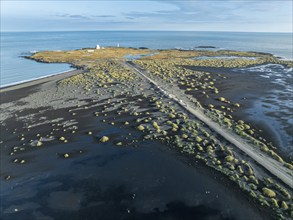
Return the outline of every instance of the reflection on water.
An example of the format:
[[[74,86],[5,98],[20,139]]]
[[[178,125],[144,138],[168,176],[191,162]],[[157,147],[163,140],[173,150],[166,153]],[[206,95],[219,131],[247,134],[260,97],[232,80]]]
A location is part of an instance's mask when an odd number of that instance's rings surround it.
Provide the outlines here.
[[[159,52],[155,52],[155,53],[142,54],[134,55],[130,54],[125,56],[124,58],[125,58],[132,61],[135,60],[145,57],[152,56],[158,54],[159,54]]]
[[[267,64],[244,68],[236,68],[232,69],[226,68],[217,68],[201,67],[191,66],[187,68],[198,71],[204,71],[212,73],[216,77],[218,75],[227,77],[223,80],[222,77],[218,77],[215,85],[219,90],[221,96],[229,100],[233,103],[240,103],[241,107],[232,113],[233,117],[237,120],[244,120],[258,130],[262,130],[265,132],[262,135],[270,142],[272,142],[278,148],[278,152],[286,159],[292,160],[293,156],[293,136],[292,138],[293,123],[292,114],[293,110],[292,91],[293,81],[292,68],[285,67],[277,64]],[[220,103],[217,103],[218,95],[210,94],[210,99],[199,97],[203,94],[197,94],[197,97],[204,106],[208,106],[210,103],[216,106]]]
[[[200,56],[192,58],[195,60],[205,60],[220,59],[243,59],[250,60],[254,60],[257,58],[253,57],[247,57],[231,56]]]
[[[246,113],[253,119],[265,122],[268,127],[276,134],[279,143],[279,147],[288,155],[292,157],[293,155],[293,151],[291,147],[293,146],[293,139],[292,135],[293,125],[292,115],[293,107],[292,96],[293,86],[292,82],[293,78],[292,72],[293,68],[288,68],[281,65],[275,64],[268,64],[264,65],[261,65],[248,68],[239,69],[235,69],[236,72],[247,73],[252,73],[254,77],[260,78],[262,81],[261,83],[266,85],[269,88],[265,89],[259,83],[260,88],[263,88],[264,94],[256,98],[251,108],[247,109]]]

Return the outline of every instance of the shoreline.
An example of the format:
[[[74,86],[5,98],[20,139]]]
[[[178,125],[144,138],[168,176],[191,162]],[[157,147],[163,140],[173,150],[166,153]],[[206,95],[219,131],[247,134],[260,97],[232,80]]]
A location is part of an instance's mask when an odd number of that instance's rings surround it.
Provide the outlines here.
[[[149,71],[156,73],[156,69],[151,69],[142,64],[148,64],[152,67],[154,59],[163,59],[167,57],[186,55],[179,51],[168,51],[157,57],[148,62],[138,64],[143,72],[139,71],[128,65],[123,56],[131,52],[114,48],[105,54],[100,52],[89,58],[88,54],[77,51],[75,53],[92,61],[102,59],[104,62],[88,63],[88,68],[84,68],[84,63],[72,62],[85,69],[73,71],[44,78],[13,86],[0,90],[3,111],[2,120],[3,142],[5,149],[2,162],[8,166],[2,176],[10,184],[22,176],[26,176],[33,171],[41,171],[47,167],[49,172],[58,173],[57,164],[61,167],[63,163],[69,165],[71,160],[81,171],[90,169],[89,176],[93,173],[99,173],[99,167],[103,167],[110,163],[114,163],[114,173],[118,173],[119,161],[128,155],[121,154],[121,148],[132,154],[138,151],[134,149],[114,146],[132,146],[138,149],[146,143],[152,144],[157,143],[156,138],[164,145],[176,149],[181,153],[195,156],[195,162],[203,162],[209,167],[224,174],[223,179],[230,179],[239,186],[239,190],[247,191],[256,204],[265,204],[270,208],[270,201],[263,187],[267,187],[276,190],[275,197],[279,200],[286,200],[282,206],[287,207],[293,205],[286,199],[290,197],[291,185],[283,171],[292,168],[285,162],[286,168],[278,166],[277,159],[280,163],[284,160],[271,150],[274,160],[264,153],[260,153],[258,149],[246,148],[246,143],[229,131],[221,127],[223,121],[214,122],[204,116],[204,113],[195,111],[193,106],[197,104],[178,84],[196,87],[184,81],[196,81],[200,86],[201,80],[211,85],[218,81],[215,77],[195,74],[196,80],[187,76],[191,71],[185,68],[183,73],[166,61],[158,64],[158,68],[165,69],[166,74],[171,71],[178,75],[167,77],[163,75],[161,80],[153,75],[148,77]],[[46,61],[50,62],[63,61],[71,61],[77,56],[65,53],[55,57],[48,52]],[[177,82],[178,86],[171,86],[172,94],[163,89],[165,80],[171,80],[167,83]],[[195,193],[196,195],[216,193],[216,187],[210,187]],[[143,174],[147,170],[153,177],[154,171],[142,166],[139,170],[135,170],[134,178],[138,178],[137,173]],[[217,86],[208,86],[212,89],[220,89],[223,96],[225,89]],[[103,169],[106,173],[101,179],[107,180],[109,169]],[[89,69],[90,73],[71,75]],[[182,76],[182,81],[174,81],[175,76]],[[254,63],[251,61],[244,61],[239,66]],[[35,59],[43,60],[43,56],[38,54]],[[114,149],[113,156],[108,155],[110,149]],[[221,65],[231,67],[230,63],[225,62]],[[274,210],[280,210],[280,205],[275,205]],[[184,65],[183,58],[176,62]],[[102,151],[106,153],[105,157],[100,156]],[[93,155],[93,151],[98,155],[89,160]],[[235,195],[228,193],[231,198],[235,199]],[[231,100],[231,106],[237,100]],[[131,167],[140,167],[134,163]],[[266,56],[259,63],[266,61]],[[109,146],[100,148],[96,145]],[[279,184],[274,189],[272,184]],[[141,157],[145,158],[146,154],[142,153]],[[87,161],[83,166],[81,160]],[[276,175],[276,171],[282,171],[280,174]],[[291,214],[284,211],[285,216]],[[267,177],[273,178],[268,182]],[[240,130],[251,129],[245,127]],[[76,171],[77,177],[81,173]],[[263,143],[256,142],[257,146]],[[113,57],[118,59],[113,62]],[[122,176],[114,176],[118,179]],[[211,64],[206,62],[207,67]],[[136,193],[144,192],[140,190]]]
[[[193,70],[204,71],[222,75],[228,78],[228,80],[218,77],[217,80],[218,88],[222,91],[222,95],[235,103],[241,103],[241,107],[236,112],[231,113],[235,119],[246,121],[254,127],[262,131],[260,134],[267,140],[277,147],[278,152],[284,158],[291,161],[292,156],[290,156],[290,149],[285,147],[291,144],[283,140],[284,135],[289,134],[289,130],[285,131],[285,121],[281,122],[281,120],[278,121],[276,117],[269,116],[269,112],[273,110],[268,107],[259,110],[259,105],[269,106],[274,103],[267,98],[274,93],[269,93],[270,89],[277,91],[283,88],[278,85],[274,85],[270,80],[265,81],[259,73],[255,71],[243,73],[237,70],[213,68],[195,67],[190,66],[189,68]],[[210,103],[220,108],[221,103],[218,103],[216,99],[216,94],[210,94],[212,101],[207,99],[199,92],[187,93],[196,96],[206,109]],[[285,134],[281,134],[277,129],[273,129],[273,124],[277,123]],[[261,116],[262,118],[256,116],[256,112],[261,112],[261,111],[265,112]],[[271,117],[269,121],[264,120],[264,117]],[[250,85],[248,90],[245,85]],[[264,103],[263,100],[267,100]]]
[[[176,96],[176,92],[172,94],[167,90],[162,89],[162,85],[149,78],[146,71],[143,72],[143,70],[138,68],[135,64],[131,63],[127,63],[127,66],[131,67],[145,78],[150,81],[150,83],[157,87],[161,92],[174,100],[186,110],[212,129],[213,131],[238,148],[243,152],[248,155],[254,160],[261,165],[268,171],[276,177],[282,180],[286,184],[293,189],[293,185],[291,180],[292,176],[287,174],[289,170],[283,167],[282,168],[282,164],[277,162],[278,161],[273,160],[259,150],[255,150],[253,146],[249,143],[243,140],[233,133],[220,126],[209,118],[200,110],[195,108],[187,102],[182,101],[183,97]]]
[[[73,70],[68,70],[51,74],[47,75],[20,81],[7,84],[0,86],[0,93],[4,90],[14,86],[22,85],[23,84],[32,82],[38,80],[44,79],[50,77],[51,77],[73,71],[78,70],[72,63],[67,63],[71,65],[72,69]],[[196,46],[192,49],[188,48],[183,48],[183,47],[179,49],[173,48],[159,48],[153,49],[155,48],[146,48],[148,49],[162,51],[174,50],[185,51],[198,51],[202,50],[205,51],[205,47],[209,50],[214,49],[216,50],[214,51],[236,51],[238,50],[233,50],[226,48],[216,47],[212,46]],[[293,58],[289,58],[285,56],[281,55],[279,55],[269,52],[261,52],[246,50],[240,50],[238,51],[245,52],[251,52],[256,53],[261,55],[264,54],[270,55],[280,60],[281,61],[293,61]],[[18,56],[25,59],[32,60],[39,63],[60,63],[58,62],[48,62],[31,59],[31,55],[32,57],[34,54],[44,51],[30,51],[30,55],[24,55]],[[133,47],[138,50],[141,48],[137,47]],[[64,51],[62,50],[52,50],[55,51]],[[124,47],[127,48],[134,48],[132,47]],[[83,48],[81,49],[85,49],[87,48]]]
[[[47,178],[37,175],[37,181],[22,182],[21,186],[28,190],[36,186],[33,184],[47,183],[47,188],[36,187],[39,193],[50,193],[50,198],[55,198],[56,192],[63,192],[63,188],[54,188],[54,184],[59,183],[66,184],[68,172],[75,177],[75,181],[70,182],[73,186],[78,180],[89,181],[81,176],[75,169],[70,169],[70,166],[79,163],[78,167],[83,167],[82,171],[91,176],[97,172],[100,178],[107,180],[108,176],[107,173],[103,173],[103,169],[109,169],[113,172],[117,170],[127,177],[113,177],[115,183],[124,184],[125,180],[133,178],[130,171],[137,172],[137,167],[144,170],[144,165],[140,165],[140,157],[147,157],[150,162],[147,167],[150,168],[152,163],[155,167],[148,172],[152,173],[156,170],[159,170],[157,175],[161,176],[170,175],[170,180],[176,175],[177,178],[182,178],[181,173],[187,174],[182,182],[182,186],[177,189],[180,193],[182,199],[188,203],[191,188],[196,195],[201,195],[201,199],[197,198],[191,200],[191,205],[197,204],[196,201],[205,205],[205,200],[210,201],[212,198],[214,204],[222,204],[234,202],[232,206],[237,210],[230,215],[239,217],[240,210],[246,207],[250,216],[260,220],[262,215],[265,219],[272,219],[272,215],[271,211],[264,208],[248,197],[243,190],[239,189],[235,183],[230,181],[227,177],[215,172],[212,168],[205,166],[202,161],[193,161],[190,155],[182,155],[177,151],[169,151],[169,148],[161,148],[164,150],[158,150],[158,146],[144,144],[138,148],[109,146],[102,148],[98,147],[97,142],[91,142],[87,143],[88,138],[87,131],[92,128],[93,134],[97,134],[98,130],[103,130],[112,129],[110,124],[102,125],[99,118],[91,118],[93,109],[80,107],[80,110],[74,110],[77,114],[75,120],[79,122],[76,136],[70,133],[66,134],[69,142],[72,146],[63,143],[56,140],[52,142],[44,142],[44,146],[35,149],[30,152],[26,151],[25,159],[28,162],[23,165],[11,163],[11,156],[7,155],[10,149],[6,148],[2,156],[4,165],[7,161],[7,170],[1,175],[12,174],[12,179],[4,182],[7,187],[20,181],[29,179],[30,175],[37,174],[40,172],[49,173]],[[143,187],[153,191],[152,179],[146,178],[143,182],[139,181],[134,181],[127,193],[136,193],[138,199],[142,198],[147,201],[147,197]],[[48,110],[37,117],[44,116],[49,120],[64,117],[65,121],[70,119],[70,115],[66,113],[74,107],[66,107],[63,109]],[[19,91],[13,85],[7,94],[10,96],[20,92],[25,93],[30,96],[40,92],[30,91],[28,83],[24,83],[23,89]],[[46,81],[47,88],[56,88],[56,80],[66,79],[66,75],[60,74],[56,77],[48,77]],[[31,198],[19,198],[20,203],[14,206],[23,212],[21,204],[39,201],[40,197],[36,197],[32,196]],[[164,182],[162,178],[162,181],[157,183],[156,187],[162,187],[160,191],[168,189],[173,192],[174,188],[172,181],[168,181]],[[36,127],[39,133],[43,135],[47,133],[50,128],[49,124]],[[27,139],[34,139],[32,131],[28,132],[20,126],[17,133],[24,133]],[[88,161],[96,161],[102,163],[99,158],[102,154],[106,164],[93,167]],[[125,133],[131,132],[135,135],[142,135],[136,130],[123,127]],[[43,85],[42,80],[35,80],[31,87],[37,88]],[[172,201],[173,197],[165,197],[164,193],[158,195],[157,192],[153,195]],[[67,152],[71,155],[69,159],[62,159],[63,152]],[[39,108],[31,107],[30,114],[40,111]],[[6,127],[10,130],[15,127],[9,120]],[[118,159],[106,161],[110,154],[115,158],[119,155]],[[72,192],[64,190],[67,196],[77,196]],[[10,202],[6,206],[4,210],[8,212],[10,206],[15,204]],[[139,201],[133,200],[134,206],[141,207]],[[134,154],[137,157],[127,157],[126,152]],[[17,141],[12,138],[13,143],[9,144],[16,147]],[[47,168],[47,163],[53,161],[55,164]],[[83,140],[82,144],[74,145],[77,140]],[[125,170],[118,170],[123,165],[129,168]],[[167,172],[171,162],[171,164],[174,170]],[[198,183],[197,187],[185,188],[189,185],[194,185]],[[225,206],[220,208],[221,212],[226,212]],[[199,169],[194,172],[189,166],[191,166]],[[116,116],[109,112],[109,119]],[[41,201],[47,201],[47,198],[41,196]],[[18,187],[9,194],[17,193]],[[62,131],[58,131],[58,136],[64,135]],[[213,185],[207,184],[216,179]],[[28,98],[35,101],[36,96]],[[78,188],[78,190],[92,190],[90,189]],[[155,162],[162,160],[169,163]],[[164,169],[157,169],[158,164]],[[10,132],[6,131],[8,136],[11,136]],[[58,175],[58,179],[54,178],[54,175]],[[162,209],[166,208],[162,202]],[[98,182],[96,179],[89,179],[93,181]],[[2,195],[5,200],[7,195]],[[128,117],[135,118],[134,116],[126,116]],[[63,103],[60,99],[58,103]],[[62,96],[61,91],[58,95]],[[21,156],[20,151],[17,155]],[[143,178],[143,172],[138,172],[141,173]],[[108,189],[112,189],[110,185]],[[156,203],[152,206],[156,207]],[[89,103],[83,106],[88,106]],[[118,127],[118,122],[115,121]],[[56,170],[56,167],[61,167]]]
[[[80,71],[80,73],[85,72],[85,70],[77,69],[79,68],[75,68],[73,69],[51,74],[43,76],[38,77],[36,78],[32,78],[27,80],[19,81],[14,83],[6,84],[2,86],[0,86],[0,93],[7,91],[12,91],[10,90],[22,88],[32,85],[35,85],[39,83],[39,81],[43,81],[44,80],[45,82],[49,81],[49,77],[50,78],[56,77],[63,74],[68,74],[76,72],[76,71]],[[280,59],[282,60],[291,61],[291,59],[283,58],[285,59]],[[30,84],[31,85],[26,85],[26,84]],[[17,87],[15,88],[12,87]],[[38,62],[37,60],[36,62]],[[75,74],[71,74],[73,75]]]
[[[73,76],[73,75],[85,72],[85,70],[77,69],[72,69],[74,70],[70,70],[52,74],[40,77],[27,80],[18,82],[11,84],[5,85],[0,87],[0,93],[11,91],[28,87],[30,86],[39,85],[43,83],[59,80],[67,77]]]

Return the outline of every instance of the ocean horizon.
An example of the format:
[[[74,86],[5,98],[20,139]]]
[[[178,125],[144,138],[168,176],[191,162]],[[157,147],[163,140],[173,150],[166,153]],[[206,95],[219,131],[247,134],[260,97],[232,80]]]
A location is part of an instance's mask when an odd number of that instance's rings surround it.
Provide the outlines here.
[[[51,31],[47,32],[41,31],[39,32],[1,32],[1,74],[0,87],[3,87],[53,75],[72,70],[69,64],[45,64],[26,59],[23,57],[39,51],[50,50],[70,50],[83,48],[94,47],[98,44],[107,47],[111,46],[132,47],[146,47],[152,49],[171,49],[175,48],[186,49],[204,49],[199,47],[206,46],[213,50],[220,50],[224,49],[228,50],[251,51],[270,53],[276,56],[286,59],[293,59],[292,50],[292,33],[249,32],[186,31]]]
[[[182,30],[48,30],[40,31],[28,30],[24,31],[12,30],[1,30],[1,33],[29,33],[54,32],[214,32],[233,33],[266,33],[275,34],[273,33],[280,34],[293,34],[290,32],[278,32],[260,31],[217,31],[200,31]]]

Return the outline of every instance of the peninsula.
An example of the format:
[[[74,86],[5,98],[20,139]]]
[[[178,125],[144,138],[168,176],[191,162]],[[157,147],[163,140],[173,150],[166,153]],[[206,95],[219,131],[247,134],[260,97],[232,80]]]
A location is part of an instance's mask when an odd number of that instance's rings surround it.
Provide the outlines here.
[[[66,162],[90,154],[91,150],[87,145],[95,144],[102,148],[111,145],[119,149],[124,148],[135,149],[146,143],[158,144],[184,158],[197,169],[201,166],[228,182],[241,192],[258,207],[273,216],[282,219],[293,218],[293,202],[292,198],[293,182],[293,163],[269,139],[269,135],[255,124],[248,123],[239,112],[244,105],[240,99],[236,102],[236,94],[231,94],[229,85],[242,86],[240,81],[232,81],[223,72],[238,68],[246,68],[264,64],[277,64],[289,68],[293,68],[293,62],[279,59],[270,54],[251,52],[224,50],[213,51],[207,50],[160,50],[106,47],[96,49],[90,48],[67,51],[46,51],[38,52],[27,58],[40,62],[53,63],[69,63],[78,70],[1,89],[0,119],[1,123],[1,146],[3,150],[1,157],[2,170],[1,177],[5,187],[10,187],[9,182],[17,180],[21,174],[36,169],[35,164],[50,170],[51,162],[67,167]],[[91,163],[89,159],[74,163],[78,170],[78,163]],[[231,97],[226,97],[222,91],[226,91]],[[118,156],[112,160],[120,160]]]

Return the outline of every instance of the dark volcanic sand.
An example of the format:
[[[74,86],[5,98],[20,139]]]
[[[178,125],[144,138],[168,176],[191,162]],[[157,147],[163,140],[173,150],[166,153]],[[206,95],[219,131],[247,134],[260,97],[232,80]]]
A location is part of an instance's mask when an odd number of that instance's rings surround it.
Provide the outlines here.
[[[80,123],[78,133],[74,135],[68,135],[69,142],[65,144],[57,140],[46,143],[41,147],[26,150],[19,155],[28,162],[24,164],[16,164],[11,161],[14,157],[9,156],[10,148],[18,143],[16,135],[11,133],[11,128],[20,127],[14,119],[10,119],[4,128],[1,124],[1,140],[5,141],[5,145],[1,145],[1,211],[3,220],[27,220],[42,219],[46,220],[57,219],[63,220],[86,219],[114,219],[207,219],[270,219],[269,215],[261,210],[231,183],[208,168],[198,164],[190,165],[188,159],[156,141],[141,141],[141,133],[130,127],[121,127],[121,123],[126,120],[123,116],[115,120],[115,126],[100,122],[104,117],[92,117],[92,109],[77,111],[77,119]],[[46,109],[42,114],[48,118],[68,117],[68,109],[50,110]],[[129,132],[133,133],[129,138],[137,138],[139,142],[130,143],[126,146],[114,146],[121,136],[127,136]],[[32,133],[46,134],[51,127],[44,125],[32,130]],[[115,142],[99,143],[98,138],[104,135],[108,135],[114,138]],[[5,98],[13,97],[16,91],[6,92]],[[7,181],[2,179],[6,175],[11,175],[12,179]],[[63,153],[70,153],[70,157],[66,159],[62,158]],[[94,131],[92,136],[85,134],[88,130]],[[41,109],[28,109],[29,112],[33,111],[37,112]],[[31,138],[29,134],[25,134],[27,139]],[[114,117],[110,113],[107,118]],[[26,133],[20,129],[18,133]],[[18,113],[25,115],[26,111]],[[131,117],[126,119],[131,122]]]
[[[191,67],[187,67],[193,70],[204,71],[212,73],[213,78],[217,79],[215,85],[219,90],[219,94],[215,94],[211,93],[209,99],[206,99],[201,93],[196,93],[196,96],[205,108],[209,103],[217,106],[224,105],[215,98],[224,97],[234,103],[240,103],[241,107],[232,113],[233,117],[238,120],[244,120],[258,130],[262,130],[262,136],[278,148],[278,152],[285,158],[292,160],[293,158],[293,140],[292,136],[293,126],[292,115],[293,111],[292,98],[292,69],[287,69],[279,65],[272,65],[262,65],[250,68],[237,69],[219,68]],[[228,77],[224,80],[222,76]]]
[[[35,160],[39,165],[38,172],[32,172],[3,185],[2,203],[3,209],[3,219],[39,219],[43,216],[53,217],[53,219],[162,219],[169,217],[173,219],[193,219],[197,217],[201,219],[261,219],[260,215],[251,209],[248,201],[243,198],[241,194],[236,198],[237,191],[224,186],[215,179],[206,174],[202,171],[198,171],[179,160],[177,156],[168,151],[158,143],[145,143],[134,149],[130,147],[118,148],[106,143],[102,146],[98,144],[88,144],[85,148],[89,151],[81,156],[71,159],[57,160],[53,158],[47,158],[47,163],[54,160],[54,165],[43,167],[39,161]],[[244,209],[246,214],[242,216]],[[17,207],[18,212],[14,212]]]

